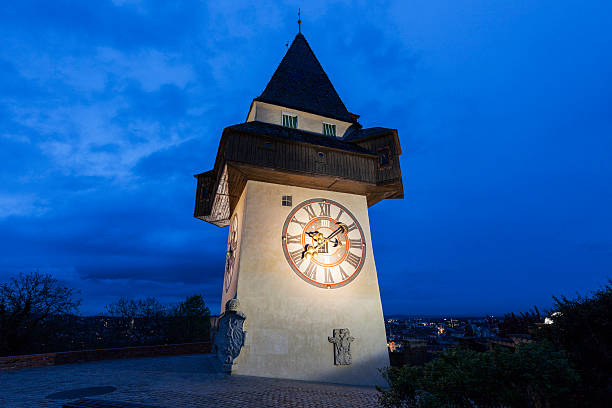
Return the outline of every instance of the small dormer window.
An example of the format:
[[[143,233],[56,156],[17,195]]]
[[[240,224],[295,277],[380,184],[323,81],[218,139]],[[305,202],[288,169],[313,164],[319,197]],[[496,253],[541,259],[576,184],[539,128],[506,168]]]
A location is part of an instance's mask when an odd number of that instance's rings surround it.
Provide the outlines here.
[[[297,115],[286,113],[282,113],[282,125],[285,127],[293,128],[297,128],[297,123],[298,119]]]
[[[336,126],[335,124],[325,123],[324,121],[323,126],[323,134],[327,136],[336,136]]]

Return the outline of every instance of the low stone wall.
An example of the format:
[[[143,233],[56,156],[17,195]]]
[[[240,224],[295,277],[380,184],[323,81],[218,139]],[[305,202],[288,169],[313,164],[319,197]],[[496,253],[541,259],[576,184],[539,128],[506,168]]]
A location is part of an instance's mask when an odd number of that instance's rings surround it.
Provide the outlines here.
[[[196,343],[174,344],[167,345],[147,346],[87,350],[41,354],[0,357],[0,371],[27,368],[92,361],[118,359],[161,356],[210,353],[211,345],[209,342],[200,342]]]

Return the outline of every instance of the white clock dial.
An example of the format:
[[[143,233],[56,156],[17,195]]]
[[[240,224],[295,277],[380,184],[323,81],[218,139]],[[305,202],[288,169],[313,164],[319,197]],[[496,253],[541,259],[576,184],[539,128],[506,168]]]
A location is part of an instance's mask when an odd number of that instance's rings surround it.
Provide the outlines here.
[[[358,221],[348,209],[335,201],[320,198],[316,198],[298,204],[289,214],[284,224],[282,232],[282,245],[285,256],[289,265],[298,276],[307,282],[319,287],[330,288],[338,288],[354,280],[363,267],[366,257],[366,250],[365,241],[362,229]]]

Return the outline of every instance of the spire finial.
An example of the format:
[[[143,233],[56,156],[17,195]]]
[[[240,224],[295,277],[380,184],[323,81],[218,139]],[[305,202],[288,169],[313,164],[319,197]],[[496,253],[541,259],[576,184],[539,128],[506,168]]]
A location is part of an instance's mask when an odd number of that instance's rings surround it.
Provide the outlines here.
[[[299,7],[298,12],[298,32],[301,33],[301,10]]]

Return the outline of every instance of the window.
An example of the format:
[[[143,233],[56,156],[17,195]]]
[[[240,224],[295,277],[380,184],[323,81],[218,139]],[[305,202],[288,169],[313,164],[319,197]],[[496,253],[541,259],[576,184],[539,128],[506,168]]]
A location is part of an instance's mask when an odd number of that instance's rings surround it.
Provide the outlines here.
[[[288,195],[283,195],[282,198],[282,206],[292,206],[292,196]]]
[[[327,136],[336,136],[336,125],[324,122],[323,125],[323,134]]]
[[[385,146],[378,149],[378,168],[380,169],[384,169],[392,167],[391,162],[391,151],[389,146]]]
[[[293,128],[297,128],[297,123],[298,119],[297,115],[290,114],[286,113],[282,113],[282,125],[285,127]]]

